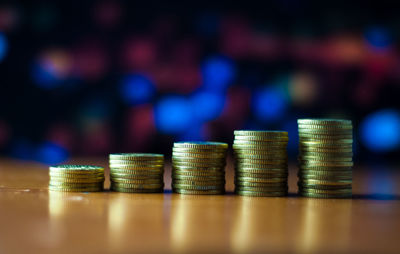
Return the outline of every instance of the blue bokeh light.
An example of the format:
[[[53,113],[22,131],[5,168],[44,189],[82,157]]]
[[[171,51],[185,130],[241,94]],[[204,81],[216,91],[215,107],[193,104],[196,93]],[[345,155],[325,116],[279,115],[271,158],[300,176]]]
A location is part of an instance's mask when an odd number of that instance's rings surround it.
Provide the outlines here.
[[[138,74],[133,74],[124,78],[121,83],[120,89],[121,97],[127,104],[132,105],[136,105],[148,102],[151,99],[155,92],[155,88],[153,83],[146,76]]]
[[[252,105],[253,107],[253,111],[257,118],[263,121],[267,122],[279,120],[282,116],[283,117],[287,108],[287,102],[285,94],[277,88],[273,87],[267,87],[262,90],[255,93],[253,97]]]
[[[171,134],[175,134],[183,132],[191,126],[192,120],[192,113],[191,106],[189,101],[183,97],[174,96],[170,96],[164,98],[159,101],[155,107],[155,121],[157,129],[164,133]]]
[[[6,38],[3,33],[0,32],[0,62],[4,59],[7,54],[8,48],[8,43]]]
[[[225,98],[224,94],[201,91],[194,94],[191,99],[192,106],[193,112],[197,119],[201,121],[207,121],[216,119],[222,112],[224,108],[225,102]]]
[[[48,165],[61,163],[67,160],[68,158],[68,152],[62,147],[56,144],[49,142],[45,142],[39,146],[36,152],[35,156],[35,160]]]
[[[205,88],[216,91],[222,91],[226,89],[231,83],[235,77],[236,73],[236,69],[233,61],[225,57],[221,56],[216,56],[206,59],[204,62],[201,69],[202,73],[203,84]]]
[[[360,129],[361,136],[361,140],[363,143],[369,150],[377,152],[387,152],[395,149],[400,146],[400,114],[398,111],[390,109],[385,109],[373,113],[366,117],[361,124]]]
[[[372,46],[376,48],[385,48],[391,45],[391,40],[390,35],[386,28],[375,26],[367,29],[365,33],[365,37],[368,43]]]
[[[39,63],[35,63],[32,68],[31,75],[33,80],[37,86],[43,89],[50,89],[55,88],[61,85],[62,84],[61,80],[57,77],[57,75],[48,68]]]

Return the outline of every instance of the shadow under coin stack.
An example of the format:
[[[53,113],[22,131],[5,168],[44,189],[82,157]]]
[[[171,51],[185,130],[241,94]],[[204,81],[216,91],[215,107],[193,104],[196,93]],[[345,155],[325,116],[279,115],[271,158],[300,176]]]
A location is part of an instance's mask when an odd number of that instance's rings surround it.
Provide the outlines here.
[[[103,190],[104,182],[104,168],[95,166],[83,165],[61,165],[57,166],[51,166],[49,169],[49,174],[50,178],[49,185],[49,190],[71,192],[95,192]]]
[[[225,175],[226,157],[228,145],[229,144],[217,142],[174,142],[172,161],[172,188],[173,192],[184,194],[221,194],[225,193]]]
[[[353,164],[352,157],[352,145],[353,141],[352,132],[352,123],[350,120],[330,119],[298,119],[299,139],[299,180],[298,184],[299,188],[299,194],[306,197],[325,198],[347,198],[352,196],[352,168]]]
[[[109,158],[111,190],[120,192],[139,193],[156,193],[163,192],[164,186],[163,174],[164,172],[164,157],[162,154],[140,153],[124,153],[120,154],[110,154]]]
[[[233,147],[235,158],[235,191],[238,195],[253,196],[283,196],[287,195],[288,189],[288,170],[287,153],[288,133],[283,131],[254,131],[238,130],[234,132],[235,137]]]

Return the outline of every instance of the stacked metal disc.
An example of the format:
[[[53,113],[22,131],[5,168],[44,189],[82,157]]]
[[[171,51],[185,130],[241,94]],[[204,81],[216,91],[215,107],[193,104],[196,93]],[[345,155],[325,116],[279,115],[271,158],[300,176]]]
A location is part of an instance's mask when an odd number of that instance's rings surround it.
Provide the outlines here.
[[[327,198],[344,198],[351,197],[352,193],[352,168],[353,164],[352,157],[353,156],[352,149],[353,138],[352,133],[352,122],[349,120],[333,119],[298,119],[299,139],[299,179],[298,183],[299,189],[299,194],[306,197]]]
[[[103,167],[84,165],[60,165],[58,166],[51,166],[49,169],[49,174],[50,178],[49,185],[49,190],[59,191],[74,192],[89,192],[102,191],[104,183],[104,169]]]
[[[174,143],[172,157],[172,188],[173,192],[184,194],[221,194],[225,193],[225,175],[226,157],[228,145],[229,144],[217,142],[179,142]]]
[[[123,153],[119,154],[109,154],[110,177],[111,185],[110,189],[114,191],[136,193],[154,193],[163,192],[164,184],[163,176],[164,170],[164,157],[162,154],[142,153]]]
[[[288,133],[283,131],[258,131],[238,130],[234,132],[235,137],[233,147],[235,158],[235,192],[240,195],[253,196],[283,196],[287,195],[288,189],[288,162],[287,153]]]

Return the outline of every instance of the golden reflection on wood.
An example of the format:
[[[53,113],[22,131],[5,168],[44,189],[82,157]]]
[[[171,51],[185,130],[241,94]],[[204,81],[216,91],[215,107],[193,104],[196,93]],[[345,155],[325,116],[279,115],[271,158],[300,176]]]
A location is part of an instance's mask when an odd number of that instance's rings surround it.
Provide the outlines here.
[[[399,237],[400,233],[400,171],[381,170],[372,172],[368,171],[356,170],[354,177],[354,191],[355,195],[353,199],[314,199],[298,197],[294,194],[281,198],[261,198],[236,196],[232,194],[233,186],[232,163],[227,170],[227,195],[215,196],[187,196],[168,192],[161,194],[131,194],[110,192],[90,193],[73,193],[51,192],[47,191],[48,177],[47,167],[39,164],[5,160],[0,160],[0,253],[197,253],[201,252],[214,253],[257,253],[261,252],[280,253],[400,253]],[[291,170],[289,180],[291,193],[296,189],[296,172]],[[166,187],[170,189],[169,166],[166,171]],[[106,160],[91,164],[106,165]],[[94,162],[87,159],[82,162]],[[73,163],[82,163],[77,160]],[[108,178],[105,187],[109,184]]]

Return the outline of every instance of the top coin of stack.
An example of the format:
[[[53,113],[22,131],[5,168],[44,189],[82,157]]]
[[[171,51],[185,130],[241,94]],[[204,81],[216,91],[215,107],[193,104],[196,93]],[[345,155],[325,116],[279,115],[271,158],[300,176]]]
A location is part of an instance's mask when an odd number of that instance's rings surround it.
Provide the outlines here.
[[[309,197],[332,198],[342,198],[351,197],[352,193],[352,168],[353,164],[352,157],[353,156],[352,149],[353,138],[352,133],[352,122],[349,120],[333,119],[298,119],[299,137],[299,180],[298,185],[300,194]]]
[[[49,169],[49,174],[50,178],[49,185],[49,190],[61,191],[80,192],[87,192],[102,191],[104,183],[104,168],[102,167],[83,165],[60,165],[58,166],[51,166]]]
[[[229,144],[217,142],[176,142],[173,147],[172,162],[172,188],[174,192],[184,194],[223,194],[225,191],[225,174],[226,156],[228,145]]]
[[[288,133],[283,131],[259,131],[237,130],[234,133],[235,137],[233,147],[235,158],[235,192],[240,195],[255,196],[282,196],[287,195],[288,188],[287,181],[288,174],[287,153]]]
[[[162,192],[164,187],[163,175],[164,171],[164,157],[162,154],[142,153],[122,153],[120,154],[110,154],[109,158],[110,172],[111,190],[120,192],[143,193],[151,193]]]

